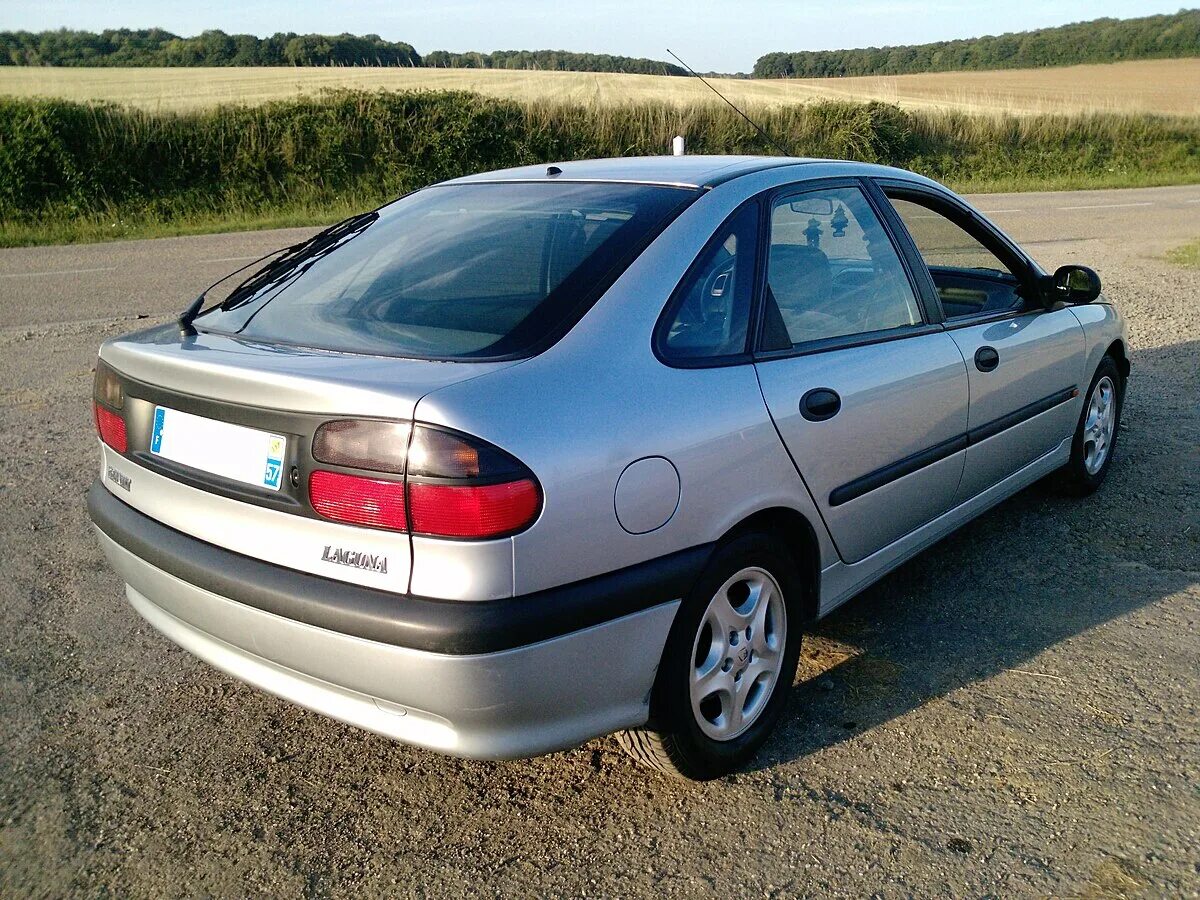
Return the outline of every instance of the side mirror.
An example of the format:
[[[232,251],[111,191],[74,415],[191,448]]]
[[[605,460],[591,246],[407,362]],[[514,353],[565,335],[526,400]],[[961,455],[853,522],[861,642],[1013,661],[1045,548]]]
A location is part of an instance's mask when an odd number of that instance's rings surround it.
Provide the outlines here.
[[[1066,265],[1057,269],[1051,279],[1047,298],[1051,303],[1060,302],[1072,305],[1087,304],[1097,299],[1101,291],[1101,283],[1099,275],[1089,267],[1078,265]]]

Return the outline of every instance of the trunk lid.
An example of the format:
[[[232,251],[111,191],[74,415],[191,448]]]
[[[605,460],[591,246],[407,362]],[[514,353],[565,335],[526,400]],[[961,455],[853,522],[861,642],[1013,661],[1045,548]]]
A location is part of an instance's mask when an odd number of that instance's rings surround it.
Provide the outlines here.
[[[206,332],[181,340],[177,327],[170,325],[111,340],[101,349],[101,358],[125,377],[176,392],[253,407],[330,415],[411,419],[418,400],[430,391],[516,364],[512,362],[455,362],[368,356],[248,341]]]
[[[396,592],[408,592],[411,566],[411,540],[407,533],[338,523],[320,517],[309,502],[307,476],[316,466],[311,455],[313,434],[321,423],[335,418],[361,417],[411,420],[417,402],[430,391],[516,363],[456,363],[363,356],[247,342],[221,335],[203,334],[181,339],[177,327],[167,326],[106,342],[100,359],[116,373],[124,388],[123,417],[129,442],[125,455],[104,445],[101,475],[107,488],[125,503],[172,528],[225,549],[301,571]],[[280,440],[279,472],[273,487],[223,476],[217,461],[239,451],[220,435],[252,439],[242,445],[254,448],[253,433]],[[216,438],[191,437],[183,452],[161,436],[165,417],[167,434],[181,425],[199,425],[194,434],[216,433]]]

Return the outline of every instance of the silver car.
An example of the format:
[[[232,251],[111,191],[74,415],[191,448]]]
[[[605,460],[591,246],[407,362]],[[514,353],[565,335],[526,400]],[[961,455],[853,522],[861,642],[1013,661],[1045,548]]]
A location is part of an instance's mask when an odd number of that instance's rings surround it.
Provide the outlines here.
[[[97,368],[94,405],[103,461],[88,504],[102,546],[135,609],[170,640],[235,677],[310,709],[391,738],[458,756],[497,759],[543,754],[612,732],[639,761],[695,779],[713,778],[746,763],[782,716],[806,628],[897,566],[1001,500],[1047,475],[1076,495],[1099,487],[1113,459],[1129,360],[1126,326],[1090,269],[1071,265],[1049,275],[989,221],[944,187],[907,171],[847,162],[779,158],[687,156],[570,162],[480,174],[429,187],[326,230],[269,260],[219,300],[201,297],[177,323],[105,342]]]

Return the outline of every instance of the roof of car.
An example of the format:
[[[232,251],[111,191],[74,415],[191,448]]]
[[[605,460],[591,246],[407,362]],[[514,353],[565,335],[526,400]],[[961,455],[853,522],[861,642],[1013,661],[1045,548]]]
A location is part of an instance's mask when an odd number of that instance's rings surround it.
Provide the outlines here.
[[[447,183],[468,183],[472,182],[545,180],[552,178],[557,181],[605,181],[661,184],[694,187],[707,187],[750,173],[776,167],[816,162],[810,159],[785,157],[715,155],[686,155],[676,156],[635,157],[570,161],[524,166],[476,174],[453,180]],[[551,174],[551,169],[557,169],[558,173]]]

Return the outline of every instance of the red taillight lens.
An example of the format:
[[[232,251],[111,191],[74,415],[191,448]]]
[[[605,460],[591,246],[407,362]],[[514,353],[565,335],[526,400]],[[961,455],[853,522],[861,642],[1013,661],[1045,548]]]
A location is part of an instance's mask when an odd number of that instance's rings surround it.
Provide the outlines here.
[[[515,532],[532,522],[540,507],[540,490],[532,479],[522,479],[517,481],[487,485],[452,485],[415,482],[409,485],[412,527],[413,533],[439,536],[482,539]]]
[[[385,529],[407,530],[407,522],[404,483],[375,479],[341,473],[317,470],[311,473],[309,484],[310,501],[317,514],[336,521]]]
[[[98,403],[94,403],[94,413],[97,430],[102,441],[111,448],[122,454],[127,452],[127,442],[126,423],[120,415],[106,408]]]

